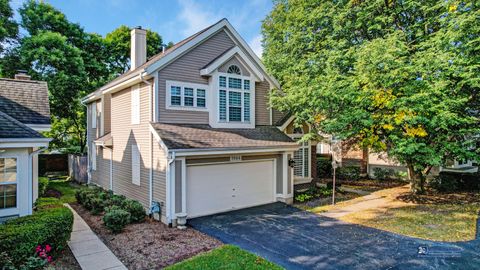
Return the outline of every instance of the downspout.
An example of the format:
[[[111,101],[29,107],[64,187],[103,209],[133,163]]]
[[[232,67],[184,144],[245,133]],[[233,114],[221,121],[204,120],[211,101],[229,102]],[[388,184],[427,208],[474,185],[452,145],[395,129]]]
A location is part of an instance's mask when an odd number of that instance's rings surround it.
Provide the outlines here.
[[[28,161],[28,168],[29,166],[28,173],[28,180],[30,184],[31,182],[32,188],[31,188],[28,189],[29,197],[29,215],[32,214],[32,208],[34,203],[33,201],[33,156],[42,152],[46,150],[48,148],[46,147],[42,147],[30,153],[29,152]]]
[[[172,196],[171,181],[171,172],[170,167],[171,169],[171,165],[175,160],[175,152],[171,151],[173,152],[168,152],[167,156],[166,181],[166,205],[167,223],[171,223],[172,221],[171,208],[172,203],[171,200]]]
[[[87,184],[90,184],[91,178],[91,173],[90,156],[90,149],[91,151],[89,144],[90,144],[89,139],[89,116],[88,107],[84,102],[82,99],[81,103],[86,109],[87,120],[86,133],[86,146],[88,150],[87,155]]]
[[[149,134],[149,142],[150,146],[149,153],[149,162],[150,166],[149,173],[149,209],[150,213],[152,211],[153,201],[153,136],[150,131]],[[139,77],[140,75],[140,80],[149,86],[149,109],[150,121],[153,121],[152,98],[152,94],[153,88],[151,83],[143,78],[143,72],[140,72]]]

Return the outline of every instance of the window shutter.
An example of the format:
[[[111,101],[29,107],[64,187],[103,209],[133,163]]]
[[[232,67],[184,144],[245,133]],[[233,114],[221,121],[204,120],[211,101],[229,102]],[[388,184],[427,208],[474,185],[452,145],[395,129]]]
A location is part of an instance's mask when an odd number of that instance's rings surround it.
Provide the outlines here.
[[[133,146],[132,144],[132,183],[136,185],[140,185],[140,152],[138,147],[139,146],[134,144]]]
[[[92,170],[96,170],[96,155],[97,155],[96,151],[96,147],[94,143],[92,143],[91,148],[91,160]]]
[[[131,116],[131,120],[132,124],[139,124],[140,122],[140,90],[138,85],[133,87],[132,86],[131,97],[131,111],[132,115]]]
[[[92,128],[96,128],[97,126],[97,104],[95,101],[93,104],[92,102],[91,109],[91,113],[92,125],[91,123]]]

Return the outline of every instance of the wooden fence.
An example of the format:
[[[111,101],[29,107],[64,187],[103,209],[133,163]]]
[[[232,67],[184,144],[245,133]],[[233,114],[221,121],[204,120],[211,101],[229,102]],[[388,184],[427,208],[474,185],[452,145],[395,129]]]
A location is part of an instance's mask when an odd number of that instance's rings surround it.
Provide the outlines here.
[[[87,165],[88,160],[86,155],[82,156],[78,155],[70,154],[69,153],[68,158],[69,176],[74,180],[77,182],[82,183],[87,183],[88,180]]]
[[[38,158],[39,170],[39,175],[42,176],[48,173],[52,173],[64,175],[67,173],[68,169],[68,159],[67,154],[40,154]]]

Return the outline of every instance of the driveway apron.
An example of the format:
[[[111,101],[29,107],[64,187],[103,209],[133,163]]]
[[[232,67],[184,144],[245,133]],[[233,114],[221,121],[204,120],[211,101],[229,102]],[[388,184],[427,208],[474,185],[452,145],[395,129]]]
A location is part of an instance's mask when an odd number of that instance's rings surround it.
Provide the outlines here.
[[[235,245],[259,255],[288,269],[443,269],[480,269],[480,240],[457,243],[434,242],[404,236],[363,226],[346,223],[332,218],[320,216],[280,203],[266,205],[189,220],[189,224],[196,229],[217,238],[226,243]]]

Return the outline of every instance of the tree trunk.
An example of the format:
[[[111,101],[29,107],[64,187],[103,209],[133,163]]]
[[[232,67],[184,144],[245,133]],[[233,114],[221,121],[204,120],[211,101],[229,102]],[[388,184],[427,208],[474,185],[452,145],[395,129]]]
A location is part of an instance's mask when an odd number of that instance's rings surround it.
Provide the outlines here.
[[[426,178],[421,171],[416,171],[412,165],[408,165],[407,167],[408,171],[408,175],[411,185],[411,191],[416,194],[421,194],[425,193],[425,180]]]

